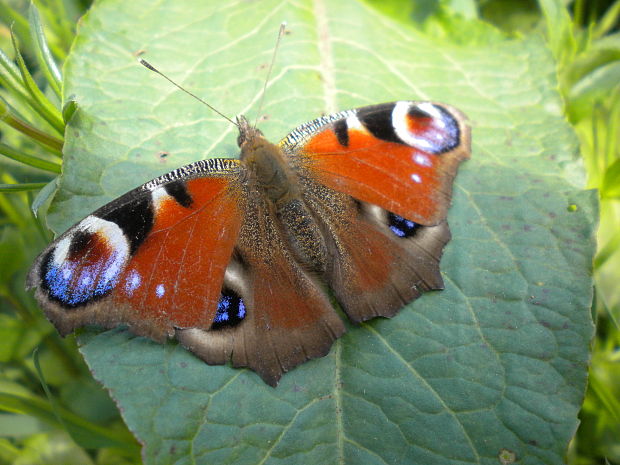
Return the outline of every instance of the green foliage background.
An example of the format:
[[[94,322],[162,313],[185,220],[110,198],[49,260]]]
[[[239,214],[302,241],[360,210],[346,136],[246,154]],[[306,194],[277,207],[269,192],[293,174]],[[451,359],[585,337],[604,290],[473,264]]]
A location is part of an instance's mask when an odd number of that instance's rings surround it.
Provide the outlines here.
[[[558,463],[575,425],[574,416],[583,391],[589,329],[583,310],[589,301],[587,274],[589,225],[594,224],[589,198],[573,192],[582,182],[573,137],[558,116],[564,113],[579,135],[590,187],[600,187],[602,215],[596,266],[598,328],[588,393],[581,412],[582,424],[566,458],[571,463],[597,463],[604,458],[617,462],[619,433],[617,296],[618,192],[618,39],[613,29],[620,3],[592,11],[577,1],[570,12],[559,2],[540,0],[538,9],[522,2],[344,3],[350,11],[338,13],[328,2],[324,11],[298,9],[289,39],[285,38],[275,71],[264,110],[271,118],[263,127],[272,140],[320,112],[400,98],[408,92],[389,76],[408,67],[401,59],[414,48],[424,66],[411,66],[414,98],[447,100],[464,110],[475,124],[474,157],[458,178],[451,223],[455,236],[442,267],[454,285],[421,301],[394,321],[376,322],[350,331],[329,357],[303,366],[286,376],[277,392],[261,384],[252,373],[221,367],[206,367],[173,344],[158,346],[116,331],[84,334],[81,339],[89,363],[123,408],[126,421],[144,444],[145,463],[185,463],[184,459],[256,463],[263,457],[282,461],[291,460],[375,462],[377,453],[385,463],[409,463],[415,458],[406,442],[433,449],[439,463],[457,463],[458,458],[479,463],[510,463],[515,449],[522,463]],[[2,97],[12,106],[4,112],[1,153],[14,161],[2,161],[5,196],[0,197],[2,216],[1,276],[2,318],[0,397],[0,463],[137,463],[139,448],[104,391],[97,386],[75,350],[74,339],[61,340],[40,315],[31,297],[23,291],[23,277],[32,259],[50,237],[31,215],[29,190],[49,183],[33,201],[44,208],[57,185],[50,173],[58,173],[60,142],[65,136],[63,178],[49,217],[57,232],[115,195],[170,168],[157,157],[162,139],[173,151],[175,167],[199,154],[235,154],[233,132],[215,118],[136,65],[130,53],[141,51],[220,109],[253,113],[247,105],[255,101],[279,18],[257,23],[263,3],[215,12],[206,34],[193,11],[149,11],[135,2],[133,14],[115,12],[114,1],[100,2],[84,21],[76,43],[72,24],[84,6],[68,3],[38,4],[50,49],[47,55],[35,13],[2,4],[0,15],[19,38],[24,61],[13,67],[3,57]],[[573,296],[559,291],[550,303],[531,286],[531,301],[505,310],[521,314],[525,307],[536,317],[530,322],[503,315],[497,322],[481,322],[487,331],[497,323],[523,328],[512,344],[499,344],[512,332],[499,331],[489,341],[503,360],[490,365],[473,346],[453,355],[457,361],[443,381],[431,356],[428,369],[414,359],[409,363],[451,404],[446,411],[463,411],[456,425],[464,425],[481,456],[470,458],[453,443],[441,449],[421,436],[433,415],[420,415],[410,431],[385,399],[397,391],[416,405],[430,390],[409,380],[378,382],[401,370],[389,347],[406,354],[413,330],[418,340],[438,342],[436,331],[449,334],[443,345],[457,350],[465,332],[446,329],[459,318],[459,293],[474,285],[486,290],[492,276],[459,274],[467,266],[461,249],[476,257],[472,242],[491,233],[497,236],[479,247],[495,257],[481,268],[509,281],[496,287],[505,293],[516,279],[493,244],[508,244],[530,274],[530,285],[556,278],[539,272],[547,261],[559,263],[543,242],[531,256],[532,243],[519,244],[520,233],[510,232],[524,221],[559,232],[567,268],[574,266]],[[530,404],[534,416],[523,417],[508,408],[496,430],[506,449],[485,449],[490,419],[473,414],[468,425],[463,401],[474,386],[493,386],[494,376],[479,370],[517,368],[505,386],[517,390],[540,369],[538,406],[529,384],[521,405]],[[335,78],[345,91],[338,96],[336,109],[325,105],[319,74],[324,63],[313,63],[305,24],[320,16],[355,19],[349,32],[335,30]],[[506,361],[528,345],[543,351],[548,332],[565,351],[554,365],[567,379],[552,385],[542,366]],[[205,61],[202,44],[224,44],[236,36],[246,52],[230,63],[229,55],[214,53]],[[556,425],[550,445],[526,444],[524,432],[538,421],[541,427]],[[376,438],[378,412],[404,431],[405,441],[393,440],[394,432]],[[71,43],[74,48],[65,71],[64,108],[60,108],[60,85],[52,62],[62,62]],[[562,315],[543,311],[547,307],[566,309],[579,335],[562,338]],[[502,173],[527,172],[520,184],[502,184]],[[229,405],[244,405],[245,417],[225,419]],[[66,133],[63,128],[75,109],[71,98],[80,106]],[[147,27],[137,29],[130,18],[138,14]],[[486,229],[466,224],[473,218],[486,221]],[[179,71],[179,49],[190,59]],[[356,82],[365,70],[374,70],[365,83]],[[561,108],[553,87],[555,83],[566,104]],[[15,54],[6,30],[6,54]],[[334,387],[333,370],[337,368],[342,384]],[[44,93],[36,93],[26,69]],[[129,185],[118,175],[133,172]],[[570,387],[573,393],[557,395],[560,387]],[[286,419],[286,404],[297,421]],[[501,435],[517,431],[518,441]],[[455,378],[456,365],[468,366]],[[501,91],[512,82],[514,94]],[[246,31],[262,31],[243,40]],[[457,84],[446,85],[446,72]],[[367,35],[354,35],[366,25]]]

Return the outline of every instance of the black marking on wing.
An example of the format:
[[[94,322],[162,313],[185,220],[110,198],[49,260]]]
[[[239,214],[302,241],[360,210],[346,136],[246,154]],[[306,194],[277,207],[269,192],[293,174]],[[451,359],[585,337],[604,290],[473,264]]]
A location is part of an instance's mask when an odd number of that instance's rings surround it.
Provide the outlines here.
[[[193,204],[193,200],[186,187],[186,183],[182,180],[178,180],[164,185],[164,188],[167,194],[174,198],[182,207],[188,208]]]
[[[114,208],[100,216],[97,211],[97,216],[105,220],[113,222],[120,227],[127,239],[130,245],[130,254],[134,254],[138,248],[146,238],[152,228],[154,221],[153,205],[150,196],[140,196],[128,201],[117,208]]]
[[[348,125],[347,124],[346,119],[342,119],[335,122],[333,127],[338,141],[340,145],[344,147],[348,147],[349,143]]]
[[[93,233],[87,231],[79,230],[79,229],[71,236],[71,240],[69,248],[68,255],[69,259],[72,259],[82,254],[82,253],[88,246],[92,244]]]
[[[395,132],[392,120],[392,114],[395,104],[393,103],[388,103],[360,108],[357,113],[357,117],[367,130],[374,136],[382,140],[390,142],[402,143],[402,141]]]

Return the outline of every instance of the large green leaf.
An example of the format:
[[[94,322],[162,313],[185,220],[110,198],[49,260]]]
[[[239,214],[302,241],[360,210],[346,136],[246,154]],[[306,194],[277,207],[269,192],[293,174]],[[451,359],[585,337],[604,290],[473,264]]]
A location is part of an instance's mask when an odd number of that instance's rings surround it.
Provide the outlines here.
[[[299,124],[326,112],[399,99],[434,99],[455,105],[469,116],[473,129],[473,157],[460,169],[449,217],[453,238],[441,263],[447,290],[425,295],[392,320],[378,320],[350,329],[325,358],[310,362],[285,375],[277,389],[269,388],[252,371],[207,366],[173,342],[162,346],[119,330],[84,333],[82,350],[93,372],[117,401],[126,421],[144,445],[144,456],[148,464],[230,463],[497,464],[517,459],[520,464],[560,464],[575,428],[586,381],[591,324],[591,263],[596,209],[595,194],[584,191],[574,135],[563,118],[552,58],[541,38],[507,41],[485,31],[469,46],[451,44],[449,38],[435,39],[380,15],[358,1],[313,1],[163,2],[107,0],[98,3],[83,20],[65,71],[65,99],[74,98],[80,107],[66,133],[67,146],[61,188],[50,211],[49,222],[58,232],[114,197],[156,175],[201,157],[236,156],[235,128],[136,63],[138,53],[225,113],[256,116],[256,106],[280,21],[287,20],[289,33],[284,37],[269,85],[261,128],[274,141]]]

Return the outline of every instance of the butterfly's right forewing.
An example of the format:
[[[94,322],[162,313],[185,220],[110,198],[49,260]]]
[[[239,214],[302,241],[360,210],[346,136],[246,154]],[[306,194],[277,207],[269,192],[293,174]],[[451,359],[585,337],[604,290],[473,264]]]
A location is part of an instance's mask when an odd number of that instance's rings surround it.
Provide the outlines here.
[[[194,327],[209,329],[217,312],[224,275],[241,227],[243,204],[242,167],[238,160],[211,159],[196,162],[162,176],[130,192],[99,209],[71,228],[42,252],[31,269],[27,285],[36,288],[36,295],[47,316],[63,335],[81,326],[95,324],[111,327],[127,323],[134,333],[147,336],[160,341],[174,334],[175,328]]]

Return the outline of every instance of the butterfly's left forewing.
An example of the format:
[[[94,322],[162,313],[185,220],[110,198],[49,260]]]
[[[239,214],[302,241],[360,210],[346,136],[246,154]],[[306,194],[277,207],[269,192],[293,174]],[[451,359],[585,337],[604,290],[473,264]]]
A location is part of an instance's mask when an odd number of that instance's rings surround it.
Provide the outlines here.
[[[29,274],[27,285],[36,289],[36,296],[48,317],[63,335],[85,324],[97,324],[110,327],[127,323],[134,333],[161,341],[175,332],[175,328],[194,327],[208,329],[213,322],[220,299],[224,274],[241,227],[243,202],[242,168],[237,160],[212,159],[196,162],[162,176],[128,193],[94,212],[54,241],[36,260]]]
[[[450,202],[453,181],[460,163],[470,157],[470,131],[461,112],[447,105],[428,102],[399,101],[359,108],[316,119],[295,129],[281,143],[285,152],[289,153],[291,162],[302,173],[309,173],[318,182],[334,190],[345,193],[357,199],[380,207],[421,225],[435,225],[445,219]]]

